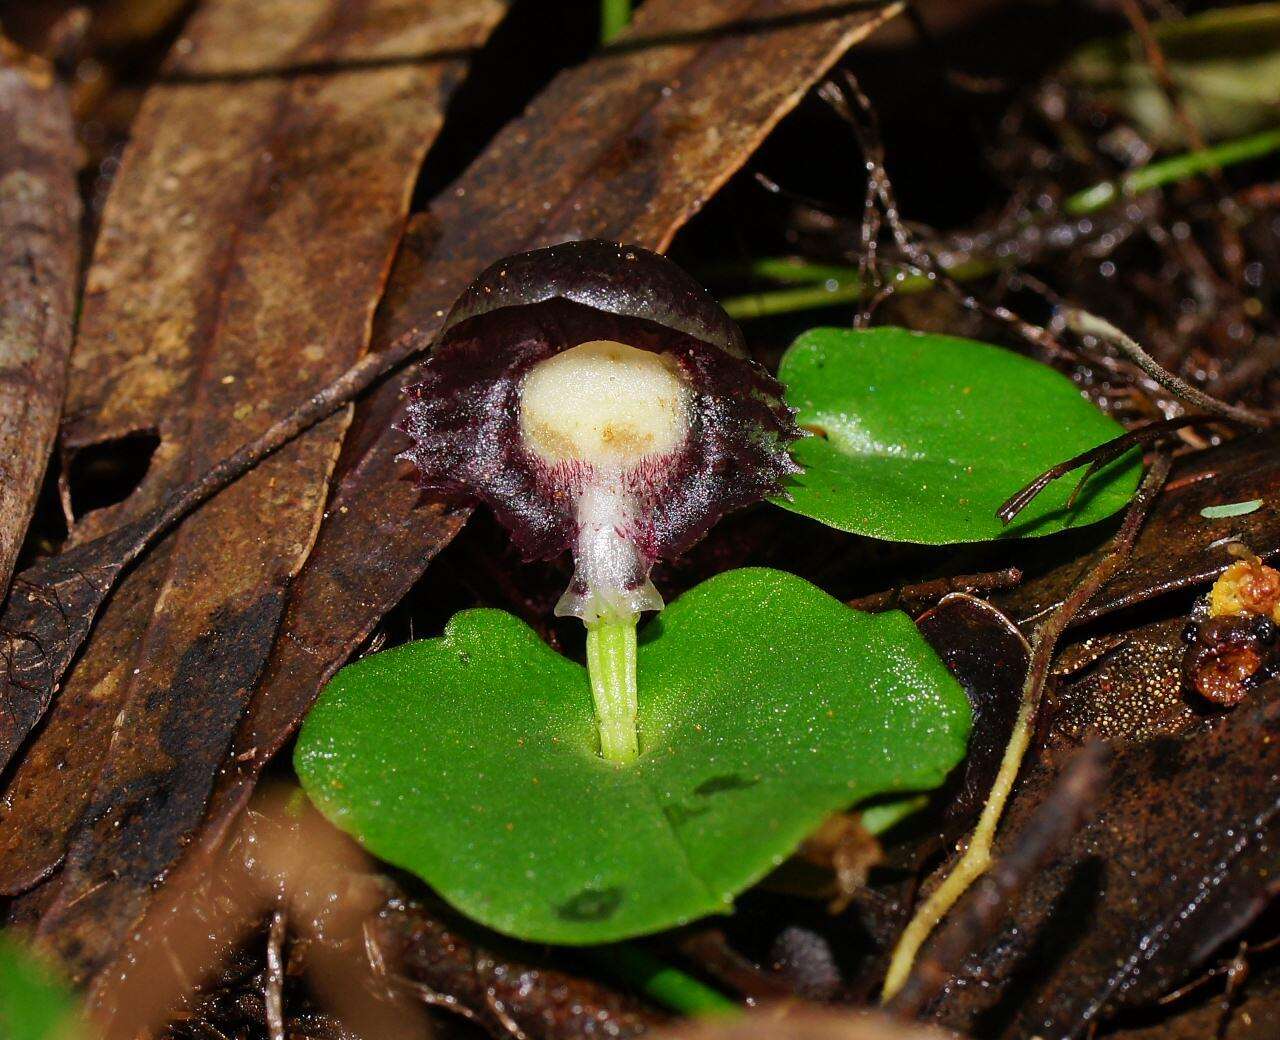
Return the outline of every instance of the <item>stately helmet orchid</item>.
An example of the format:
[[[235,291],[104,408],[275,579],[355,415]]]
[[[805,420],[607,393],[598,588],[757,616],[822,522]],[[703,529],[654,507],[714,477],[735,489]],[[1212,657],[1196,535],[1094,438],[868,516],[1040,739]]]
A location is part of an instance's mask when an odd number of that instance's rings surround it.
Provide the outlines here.
[[[462,295],[447,318],[422,382],[410,388],[407,430],[415,444],[406,454],[416,465],[423,488],[474,497],[488,504],[529,558],[548,558],[572,548],[577,571],[556,612],[584,619],[619,618],[663,605],[648,576],[654,560],[678,554],[703,535],[722,514],[779,491],[781,479],[796,468],[785,447],[798,434],[777,382],[746,357],[740,332],[708,294],[671,261],[638,247],[586,240],[517,255],[490,266]]]
[[[404,455],[415,463],[422,488],[487,503],[528,558],[550,558],[570,548],[576,569],[556,613],[581,617],[591,633],[603,624],[633,628],[640,612],[663,606],[649,576],[654,561],[685,551],[723,514],[780,491],[784,477],[797,469],[786,448],[799,433],[776,381],[746,356],[739,329],[707,293],[674,263],[644,248],[587,240],[528,252],[494,263],[469,286],[450,311],[420,383],[411,387],[406,429],[414,444]]]

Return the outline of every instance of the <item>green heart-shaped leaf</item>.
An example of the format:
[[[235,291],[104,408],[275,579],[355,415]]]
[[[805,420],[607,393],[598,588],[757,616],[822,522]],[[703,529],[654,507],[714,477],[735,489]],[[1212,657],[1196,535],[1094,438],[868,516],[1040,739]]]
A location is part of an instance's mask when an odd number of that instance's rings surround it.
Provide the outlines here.
[[[459,909],[490,927],[525,939],[574,944],[606,942],[655,931],[730,908],[734,895],[766,874],[830,813],[877,794],[935,788],[964,754],[970,721],[967,698],[904,614],[855,612],[798,577],[750,568],[718,575],[679,598],[642,632],[638,663],[640,758],[630,766],[609,765],[600,756],[586,670],[549,649],[524,623],[501,611],[472,609],[455,616],[442,637],[414,643],[353,663],[331,681],[302,729],[294,763],[305,787],[324,814],[383,859],[418,874]]]
[[[818,434],[795,443],[792,454],[805,469],[787,487],[791,499],[774,499],[778,505],[844,531],[889,540],[929,544],[972,542],[1011,536],[1042,535],[1104,519],[1126,505],[1140,478],[1140,460],[1134,452],[1092,476],[1071,508],[1066,505],[1076,479],[1073,474],[1051,485],[1006,529],[994,514],[1008,497],[1051,466],[1124,433],[1124,429],[1085,400],[1071,381],[1045,366],[1005,350],[964,339],[879,327],[865,330],[815,329],[801,335],[783,357],[778,373],[800,425]]]

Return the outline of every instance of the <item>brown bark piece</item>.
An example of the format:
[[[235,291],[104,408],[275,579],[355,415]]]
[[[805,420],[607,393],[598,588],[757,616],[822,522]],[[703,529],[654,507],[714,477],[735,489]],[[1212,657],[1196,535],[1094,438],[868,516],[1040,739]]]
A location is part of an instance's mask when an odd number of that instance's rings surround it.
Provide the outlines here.
[[[0,36],[0,604],[5,599],[17,555],[33,511],[62,410],[67,360],[71,343],[79,253],[80,204],[76,182],[77,152],[67,95],[49,66],[39,59],[27,56]]]
[[[162,438],[143,483],[123,504],[86,517],[73,534],[79,542],[139,516],[346,369],[363,351],[425,149],[436,134],[466,51],[481,42],[504,10],[496,0],[459,7],[448,0],[410,5],[394,0],[220,0],[203,6],[174,49],[164,75],[142,107],[108,206],[87,284],[84,314],[72,365],[67,442],[72,450],[147,428]],[[200,818],[215,774],[276,631],[286,582],[306,558],[347,416],[339,415],[295,441],[191,516],[129,575],[116,592],[30,755],[12,779],[0,836],[10,888],[52,867],[72,833],[60,891],[39,932],[81,978],[108,958]],[[58,754],[74,742],[83,746],[71,759]],[[441,60],[410,60],[439,52]]]

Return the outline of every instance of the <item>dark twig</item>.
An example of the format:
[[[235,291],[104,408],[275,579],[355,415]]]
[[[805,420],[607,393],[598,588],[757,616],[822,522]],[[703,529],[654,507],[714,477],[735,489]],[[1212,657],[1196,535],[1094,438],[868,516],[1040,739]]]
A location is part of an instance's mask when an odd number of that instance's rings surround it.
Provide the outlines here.
[[[752,175],[755,182],[766,192],[786,200],[795,205],[822,216],[844,220],[853,220],[848,210],[835,203],[820,199],[814,196],[805,194],[784,186],[763,171],[755,171]]]
[[[903,222],[885,165],[885,155],[877,112],[852,71],[845,70],[841,77],[842,82],[828,81],[819,88],[819,96],[849,125],[863,154],[868,179],[867,192],[868,206],[873,197],[879,201],[884,221],[888,226],[896,244],[903,254],[927,271],[932,269],[933,259],[922,251]],[[880,217],[876,215],[875,232],[879,231]],[[874,243],[868,244],[864,244],[874,250]],[[869,260],[874,263],[874,251]]]
[[[1225,1040],[1241,993],[1250,973],[1250,963],[1248,958],[1249,948],[1247,941],[1241,941],[1234,956],[1228,961],[1225,971],[1227,982],[1221,998],[1219,1018],[1214,1035],[1214,1040]]]
[[[859,313],[856,324],[865,325],[880,302],[893,291],[892,279],[887,284],[882,281],[877,259],[883,218],[878,202],[882,205],[889,182],[883,167],[883,153],[873,109],[851,73],[846,75],[844,86],[830,80],[819,88],[818,94],[851,128],[863,156],[866,181],[859,235],[858,262],[858,281],[870,301]],[[858,100],[859,115],[848,102],[848,93]],[[891,226],[896,218],[890,218]]]
[[[448,1011],[484,1028],[484,1024],[473,1010],[451,995],[439,993],[422,983],[400,976],[394,976],[390,978],[394,984],[427,1006]]]
[[[1146,61],[1179,123],[1189,147],[1196,151],[1203,151],[1206,146],[1203,137],[1183,104],[1179,90],[1170,73],[1164,53],[1152,27],[1138,0],[1121,0],[1121,5],[1126,17],[1142,45]]]
[[[868,201],[874,193],[899,252],[909,261],[907,274],[918,276],[936,284],[955,298],[967,309],[976,311],[1009,326],[1026,341],[1049,356],[1060,356],[1067,353],[1048,331],[1026,320],[1003,305],[988,305],[963,288],[928,249],[919,243],[903,221],[884,162],[884,151],[874,107],[851,72],[845,71],[841,83],[829,80],[818,93],[850,127],[863,152],[868,178]],[[868,313],[894,291],[895,283],[890,280],[875,297]],[[864,218],[861,262],[866,262],[867,250],[874,252],[875,244],[866,242],[867,223]],[[877,214],[874,230],[878,233],[880,219]]]
[[[430,333],[414,329],[399,338],[386,351],[369,355],[273,424],[266,431],[193,480],[173,490],[160,505],[131,522],[59,554],[39,559],[15,580],[15,589],[0,614],[0,637],[8,640],[4,672],[0,672],[0,699],[9,710],[10,691],[24,690],[26,709],[11,724],[0,728],[0,768],[6,764],[47,708],[55,688],[91,630],[98,611],[123,570],[178,521],[278,449],[355,398],[361,392],[430,345]],[[35,632],[51,621],[51,610],[40,610],[40,604],[78,576],[82,579],[73,599],[73,616],[69,617],[59,603],[57,611],[63,623],[56,626],[59,635],[36,653],[29,652]],[[15,593],[21,580],[26,591],[21,597]]]
[[[401,336],[385,351],[367,355],[341,375],[273,424],[258,437],[242,446],[225,459],[207,470],[198,478],[174,490],[155,512],[151,537],[163,532],[188,513],[248,471],[265,458],[348,403],[370,386],[431,345],[431,339],[414,328]]]
[[[527,1036],[495,993],[491,986],[485,993],[484,998],[486,1006],[494,1018],[508,1036],[515,1040],[528,1040]]]
[[[367,355],[338,377],[275,422],[266,430],[194,479],[174,489],[158,506],[135,523],[135,539],[142,544],[149,544],[189,513],[272,454],[350,402],[369,387],[430,346],[432,340],[420,330],[411,329],[384,351]],[[115,530],[94,541],[113,537]]]
[[[1143,47],[1146,60],[1178,123],[1188,146],[1193,153],[1204,155],[1208,150],[1204,137],[1183,102],[1182,94],[1169,69],[1165,54],[1154,28],[1137,0],[1121,0],[1125,14]],[[1245,219],[1231,195],[1220,167],[1213,167],[1208,171],[1218,194],[1222,210],[1230,219],[1222,221],[1220,225],[1224,240],[1224,257],[1239,279],[1244,251],[1237,225],[1242,226]]]
[[[1217,979],[1225,975],[1227,982],[1222,998],[1225,1026],[1220,1022],[1219,1032],[1230,1023],[1230,1014],[1233,1009],[1232,1000],[1242,984],[1240,964],[1244,963],[1246,976],[1249,956],[1267,952],[1280,946],[1280,936],[1258,943],[1241,942],[1230,958],[1214,965],[1190,980],[1158,998],[1155,1003],[1162,1007],[1177,1003]]]
[[[1050,483],[1086,464],[1094,471],[1121,457],[1136,445],[1153,443],[1176,431],[1205,421],[1205,416],[1184,416],[1173,419],[1158,421],[1132,429],[1111,440],[1087,450],[1048,469],[1011,496],[997,511],[997,517],[1007,524],[1017,517]]]
[[[977,882],[938,933],[889,1007],[905,1017],[914,1017],[955,974],[965,957],[985,940],[1000,920],[1000,915],[1047,860],[1077,828],[1104,775],[1106,754],[1102,743],[1092,743],[1074,756],[1042,805],[1036,811],[1027,825],[1010,840],[1011,849]]]
[[[927,608],[948,594],[958,592],[977,595],[1014,588],[1022,581],[1022,571],[1012,566],[997,571],[949,576],[897,587],[848,601],[848,607],[867,612],[875,612],[899,609],[913,612]]]

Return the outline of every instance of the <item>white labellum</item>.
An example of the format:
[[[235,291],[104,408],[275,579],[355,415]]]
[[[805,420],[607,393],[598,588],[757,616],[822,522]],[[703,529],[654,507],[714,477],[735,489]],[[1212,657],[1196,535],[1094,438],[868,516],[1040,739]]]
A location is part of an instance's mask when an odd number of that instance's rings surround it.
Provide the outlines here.
[[[575,578],[556,608],[557,614],[577,616],[589,624],[604,619],[634,618],[640,611],[662,609],[662,599],[647,577],[652,563],[640,545],[647,504],[640,500],[666,459],[681,448],[690,432],[690,393],[676,365],[670,358],[614,341],[601,340],[579,344],[531,367],[523,381],[520,394],[520,427],[523,444],[547,467],[551,478],[566,487],[575,500]]]

